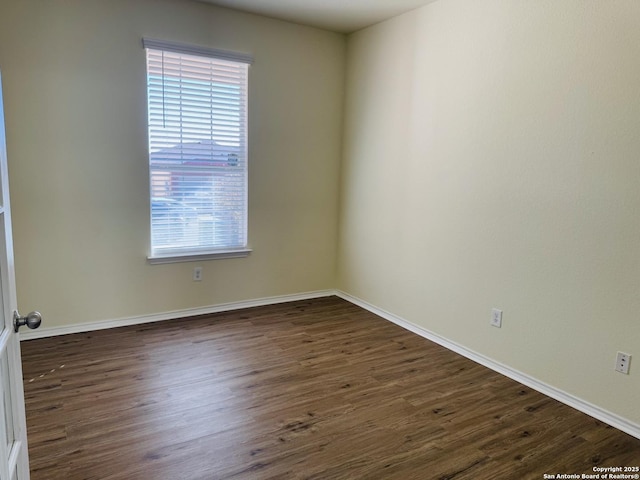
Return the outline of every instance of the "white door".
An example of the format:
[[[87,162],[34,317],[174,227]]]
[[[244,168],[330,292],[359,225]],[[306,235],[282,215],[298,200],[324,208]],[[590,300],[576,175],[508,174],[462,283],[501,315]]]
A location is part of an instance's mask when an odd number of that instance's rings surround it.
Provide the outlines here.
[[[2,84],[0,76],[0,291],[0,448],[0,480],[29,480],[29,473],[23,384],[19,341],[14,326],[14,313],[17,307],[17,301],[15,285],[12,233],[9,198],[4,115],[4,107],[2,97]],[[39,314],[30,316],[29,321],[34,328],[38,322]]]

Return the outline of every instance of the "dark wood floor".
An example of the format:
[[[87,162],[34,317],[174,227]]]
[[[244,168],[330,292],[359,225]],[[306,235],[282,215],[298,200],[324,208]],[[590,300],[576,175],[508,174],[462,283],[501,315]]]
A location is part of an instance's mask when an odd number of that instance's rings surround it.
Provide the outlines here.
[[[544,473],[591,474],[594,466],[631,466],[640,465],[640,441],[337,298],[326,298],[181,320],[31,341],[22,343],[32,480],[363,479],[542,479]]]

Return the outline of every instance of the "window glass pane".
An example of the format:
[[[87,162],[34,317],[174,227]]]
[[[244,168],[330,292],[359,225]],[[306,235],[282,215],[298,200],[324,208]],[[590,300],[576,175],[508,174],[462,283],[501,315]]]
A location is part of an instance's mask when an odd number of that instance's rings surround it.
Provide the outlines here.
[[[244,63],[197,55],[147,48],[147,57],[151,231],[152,255],[178,253],[198,253],[247,248],[247,184],[246,121],[248,65]]]

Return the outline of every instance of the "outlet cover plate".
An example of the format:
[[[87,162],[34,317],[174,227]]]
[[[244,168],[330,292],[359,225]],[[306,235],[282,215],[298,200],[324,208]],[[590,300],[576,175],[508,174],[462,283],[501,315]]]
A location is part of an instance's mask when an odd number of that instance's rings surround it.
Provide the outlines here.
[[[631,355],[623,352],[617,352],[615,370],[621,373],[629,375],[629,368],[631,359]]]
[[[194,267],[193,272],[193,281],[202,281],[202,276],[203,268],[199,266],[198,267]]]
[[[493,308],[491,314],[491,325],[498,328],[501,328],[502,322],[502,310],[495,308]]]

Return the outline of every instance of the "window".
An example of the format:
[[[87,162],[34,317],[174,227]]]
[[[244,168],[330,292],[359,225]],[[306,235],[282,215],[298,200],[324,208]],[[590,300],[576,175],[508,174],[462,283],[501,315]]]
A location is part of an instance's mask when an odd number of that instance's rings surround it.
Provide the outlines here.
[[[249,253],[247,246],[247,100],[248,67],[252,59],[245,55],[153,40],[143,39],[147,55],[147,83],[149,139],[151,251],[150,261],[176,261],[221,256],[243,256]]]

